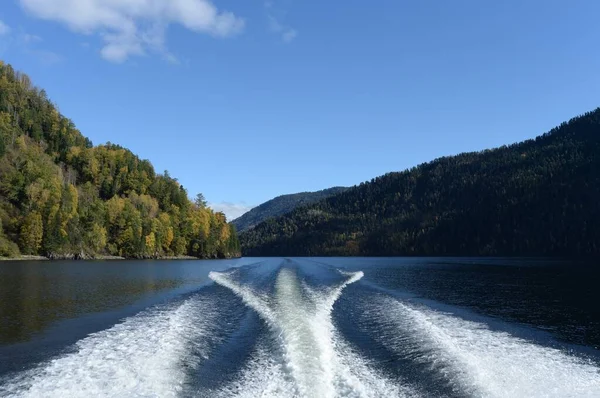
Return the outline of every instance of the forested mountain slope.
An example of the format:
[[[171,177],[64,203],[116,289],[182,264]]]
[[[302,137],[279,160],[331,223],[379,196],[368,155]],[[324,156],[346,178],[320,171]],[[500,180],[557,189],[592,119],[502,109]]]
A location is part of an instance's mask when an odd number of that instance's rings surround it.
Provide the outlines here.
[[[284,195],[279,196],[264,203],[252,209],[243,215],[231,222],[236,228],[240,232],[250,229],[264,221],[270,218],[280,216],[288,213],[298,207],[308,205],[342,192],[348,188],[342,187],[335,187],[314,192],[306,192]]]
[[[600,108],[572,120],[535,139],[491,150],[441,158],[400,173],[390,173],[312,205],[300,208],[285,216],[267,221],[241,235],[243,255],[421,255],[428,256],[457,255],[589,255],[600,253]]]
[[[167,173],[157,174],[149,161],[140,159],[127,149],[111,144],[95,146],[77,130],[70,120],[61,115],[43,90],[35,88],[26,75],[14,71],[11,66],[0,62],[0,256],[16,256],[20,254],[44,255],[55,258],[90,258],[104,253],[132,258],[150,258],[166,256],[188,255],[211,258],[233,256],[239,254],[239,244],[234,227],[228,224],[223,214],[214,212],[205,206],[203,199],[191,203],[185,189]]]

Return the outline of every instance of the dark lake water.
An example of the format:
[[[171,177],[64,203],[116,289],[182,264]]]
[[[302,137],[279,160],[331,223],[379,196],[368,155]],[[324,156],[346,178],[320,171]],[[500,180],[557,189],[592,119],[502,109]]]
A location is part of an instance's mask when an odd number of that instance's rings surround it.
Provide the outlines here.
[[[0,397],[38,397],[488,397],[600,397],[600,263],[541,259],[419,258],[246,258],[218,261],[5,262],[0,263]]]

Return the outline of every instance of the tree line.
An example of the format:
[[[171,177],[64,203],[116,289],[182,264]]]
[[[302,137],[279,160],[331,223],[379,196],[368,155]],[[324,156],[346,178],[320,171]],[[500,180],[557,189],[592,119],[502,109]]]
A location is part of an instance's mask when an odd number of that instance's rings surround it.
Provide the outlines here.
[[[600,253],[600,108],[569,121],[534,139],[495,149],[441,158],[405,171],[386,174],[312,205],[301,207],[284,216],[266,221],[240,236],[244,255],[283,255],[287,256],[338,255],[390,256],[397,255],[421,256],[528,255],[594,255]]]
[[[61,115],[57,108],[47,97],[45,91],[33,86],[28,76],[14,70],[11,66],[0,61],[0,256],[14,257],[20,254],[44,255],[56,258],[92,258],[99,255],[112,255],[130,258],[152,258],[187,255],[205,258],[220,258],[240,255],[240,246],[235,228],[228,223],[224,214],[210,210],[201,194],[192,202],[183,186],[167,172],[157,174],[149,161],[140,159],[129,150],[111,143],[96,146],[79,132],[72,121]]]

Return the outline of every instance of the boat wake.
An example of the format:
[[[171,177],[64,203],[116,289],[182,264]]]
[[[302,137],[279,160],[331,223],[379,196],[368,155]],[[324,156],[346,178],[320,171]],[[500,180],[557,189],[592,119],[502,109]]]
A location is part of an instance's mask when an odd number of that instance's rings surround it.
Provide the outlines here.
[[[208,274],[215,283],[167,303],[149,308],[105,330],[89,335],[61,354],[32,368],[0,378],[0,397],[215,397],[219,398],[242,397],[304,397],[308,398],[363,397],[600,397],[600,372],[598,363],[566,351],[546,346],[488,326],[488,320],[482,316],[477,322],[435,309],[414,298],[401,298],[362,281],[363,272],[346,272],[319,265],[305,264],[304,268],[289,262]]]
[[[158,396],[163,397],[178,396],[186,381],[186,369],[197,367],[207,355],[209,342],[215,331],[211,326],[218,313],[210,301],[195,296],[181,303],[159,307],[139,314],[107,330],[93,334],[78,342],[74,348],[74,352],[50,361],[16,376],[4,386],[0,386],[0,396],[37,397],[80,397],[115,396],[141,397]]]
[[[384,295],[375,295],[362,303],[363,324],[368,325],[378,332],[373,333],[381,343],[397,355],[426,365],[454,387],[454,391],[463,395],[493,397],[600,397],[600,369],[591,361],[564,352],[558,349],[538,345],[505,332],[491,330],[488,326],[424,307],[402,302]]]
[[[244,397],[267,396],[331,397],[344,396],[350,397],[409,396],[415,395],[414,391],[378,375],[368,362],[353,352],[336,332],[331,319],[333,307],[345,287],[361,279],[363,272],[343,273],[344,280],[336,286],[320,290],[312,289],[300,281],[292,269],[282,267],[277,276],[273,298],[259,294],[247,286],[236,283],[233,278],[234,274],[212,272],[209,276],[217,283],[230,289],[259,314],[268,324],[281,357],[277,359],[272,349],[269,355],[262,347],[235,385],[226,387],[221,395],[230,396],[233,391],[241,392],[233,395]]]

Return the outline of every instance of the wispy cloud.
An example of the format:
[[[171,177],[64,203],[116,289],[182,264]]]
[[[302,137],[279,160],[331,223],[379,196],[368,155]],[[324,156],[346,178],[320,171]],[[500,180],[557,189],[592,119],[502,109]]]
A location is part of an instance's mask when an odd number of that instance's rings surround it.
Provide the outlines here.
[[[218,212],[223,212],[226,216],[228,221],[231,221],[239,217],[254,208],[256,206],[250,206],[243,202],[241,203],[222,202],[220,203],[209,203],[208,206],[214,210]]]
[[[11,30],[9,26],[2,21],[0,19],[0,36],[3,36],[9,34]]]
[[[22,41],[26,43],[32,43],[41,42],[42,40],[43,39],[39,36],[31,34],[26,33],[21,36]]]
[[[64,24],[72,31],[88,35],[99,35],[105,43],[100,52],[103,58],[118,63],[126,61],[129,57],[155,53],[160,55],[170,62],[177,60],[168,50],[166,43],[166,32],[170,24],[178,24],[193,32],[208,34],[217,37],[226,37],[234,35],[242,31],[244,27],[244,20],[230,12],[219,11],[210,0],[39,0],[19,0],[23,8],[35,17]]]
[[[39,36],[25,32],[20,28],[14,30],[7,26],[4,22],[0,21],[0,37],[4,37],[2,52],[6,51],[9,49],[13,48],[23,54],[36,58],[39,63],[46,65],[53,65],[63,61],[63,57],[52,51],[40,47],[40,43],[44,40]]]
[[[35,57],[40,62],[45,65],[49,66],[61,63],[63,60],[62,56],[52,51],[41,49],[32,49],[24,49],[25,54]]]
[[[283,22],[287,14],[287,9],[290,4],[284,5],[277,3],[273,0],[266,0],[264,5],[267,15],[269,30],[275,34],[279,35],[282,41],[286,43],[292,42],[298,35],[297,30],[288,25]]]
[[[42,48],[43,38],[37,35],[24,32],[22,32],[14,36],[19,49],[26,55],[36,58],[39,63],[46,65],[51,66],[62,62],[64,57],[48,49]]]
[[[291,42],[292,41],[296,38],[298,34],[296,30],[290,29],[283,32],[282,37],[283,41],[287,43]]]
[[[282,25],[276,18],[271,15],[268,15],[269,23],[269,27],[272,32],[278,34],[284,42],[288,43],[292,41],[296,38],[298,34],[296,30],[292,28]]]

